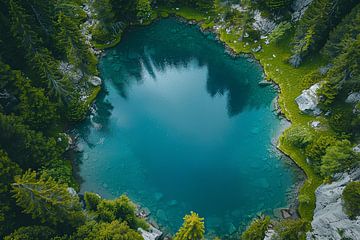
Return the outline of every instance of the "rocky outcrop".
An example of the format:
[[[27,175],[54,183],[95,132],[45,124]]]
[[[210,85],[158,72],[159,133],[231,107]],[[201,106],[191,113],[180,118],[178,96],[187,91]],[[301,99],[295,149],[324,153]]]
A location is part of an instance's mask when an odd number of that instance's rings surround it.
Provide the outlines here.
[[[291,7],[293,11],[292,16],[292,20],[294,21],[298,21],[302,17],[306,10],[312,2],[314,0],[295,0],[292,5]]]
[[[307,240],[317,239],[322,240],[332,240],[351,239],[355,240],[360,239],[360,217],[354,220],[350,220],[343,210],[342,193],[346,185],[351,181],[360,180],[360,168],[358,168],[349,173],[340,174],[334,178],[337,180],[329,184],[322,184],[316,191],[316,207],[313,220],[311,224],[312,228],[312,232],[307,232]]]
[[[296,98],[295,100],[298,105],[300,110],[305,113],[316,115],[320,115],[321,111],[319,107],[318,108],[319,98],[317,94],[317,91],[320,87],[320,83],[316,84],[312,85],[309,89],[303,90],[301,95]]]
[[[353,92],[355,93],[351,93],[346,99],[345,102],[348,103],[352,103],[352,104],[360,102],[360,92]]]
[[[160,239],[163,234],[161,231],[150,225],[148,230],[147,231],[141,228],[138,229],[138,230],[141,234],[144,239],[145,240],[156,240]]]
[[[272,32],[276,27],[277,26],[275,22],[269,19],[262,16],[260,11],[259,10],[255,10],[254,13],[254,17],[253,28],[261,32],[261,34],[268,34]]]
[[[59,70],[63,75],[68,77],[73,83],[79,83],[81,79],[84,75],[82,71],[79,69],[75,68],[75,66],[69,63],[65,62],[61,62],[59,66]]]

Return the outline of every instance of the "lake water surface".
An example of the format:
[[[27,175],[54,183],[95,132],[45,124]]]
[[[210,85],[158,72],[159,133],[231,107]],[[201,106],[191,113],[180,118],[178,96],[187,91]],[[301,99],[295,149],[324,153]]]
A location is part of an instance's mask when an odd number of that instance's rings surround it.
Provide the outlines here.
[[[188,25],[173,19],[165,19],[146,27],[133,28],[127,32],[118,46],[107,51],[100,63],[101,76],[104,80],[104,89],[97,100],[96,107],[87,121],[77,128],[80,138],[79,144],[84,150],[81,157],[80,174],[84,181],[81,187],[82,191],[95,191],[108,198],[113,198],[125,193],[135,202],[149,209],[152,217],[162,226],[174,233],[182,223],[182,217],[192,210],[204,217],[208,233],[222,235],[244,228],[257,213],[262,212],[272,215],[273,209],[286,206],[287,202],[286,194],[296,181],[293,167],[281,160],[272,143],[281,126],[281,121],[273,112],[273,102],[277,92],[271,87],[259,87],[258,82],[263,79],[262,70],[257,64],[241,57],[235,59],[225,52],[223,46],[214,40],[213,35],[203,35],[197,27]]]

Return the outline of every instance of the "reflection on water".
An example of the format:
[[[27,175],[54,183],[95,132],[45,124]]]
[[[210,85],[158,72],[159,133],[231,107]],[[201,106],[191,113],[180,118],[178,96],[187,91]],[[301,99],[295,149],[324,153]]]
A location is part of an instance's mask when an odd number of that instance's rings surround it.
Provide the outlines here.
[[[258,212],[272,214],[273,209],[287,205],[286,195],[295,180],[293,169],[280,159],[271,143],[280,126],[280,120],[273,114],[271,103],[275,96],[275,91],[271,88],[260,88],[257,83],[263,78],[260,67],[244,58],[233,58],[225,53],[223,47],[214,41],[212,35],[203,35],[196,27],[177,22],[173,19],[160,21],[150,26],[131,30],[125,35],[119,46],[107,51],[100,64],[101,75],[105,82],[105,86],[88,121],[78,127],[77,131],[80,135],[80,145],[83,149],[82,162],[80,173],[84,181],[81,187],[83,191],[96,191],[107,197],[115,197],[124,193],[128,194],[133,200],[150,209],[152,218],[169,231],[174,232],[178,229],[185,214],[193,210],[204,216],[208,235],[225,235],[243,229]]]

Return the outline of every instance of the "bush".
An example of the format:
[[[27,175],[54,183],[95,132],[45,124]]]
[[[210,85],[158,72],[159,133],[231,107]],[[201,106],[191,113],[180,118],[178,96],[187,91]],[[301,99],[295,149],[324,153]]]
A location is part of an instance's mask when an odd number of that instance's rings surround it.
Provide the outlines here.
[[[310,144],[306,147],[306,157],[310,159],[311,163],[314,167],[315,171],[319,173],[322,162],[322,158],[325,154],[326,153],[326,149],[330,146],[335,145],[336,141],[334,137],[326,135],[322,135],[316,139]]]
[[[321,174],[325,177],[331,177],[335,173],[346,170],[354,166],[359,160],[359,155],[355,153],[352,149],[351,143],[347,140],[343,140],[341,141],[337,141],[335,145],[331,146],[326,149],[326,154],[322,158]]]
[[[350,218],[353,219],[358,216],[360,215],[360,182],[350,182],[345,188],[343,192],[343,196],[342,197],[344,201],[344,205],[345,211]]]
[[[253,240],[264,239],[265,235],[266,232],[270,223],[270,217],[266,216],[266,217],[259,219],[257,219],[253,220],[249,227],[246,230],[241,236],[241,239],[244,240]]]
[[[292,220],[284,220],[280,222],[275,226],[275,230],[277,234],[276,238],[274,239],[285,240],[294,240],[305,239],[306,233],[306,223],[305,221],[301,219],[294,220],[290,219]]]
[[[90,192],[85,192],[84,197],[86,208],[87,209],[92,211],[96,211],[99,203],[100,203],[101,199],[101,198],[98,194]]]
[[[309,143],[311,143],[313,139],[313,135],[309,128],[301,126],[296,126],[292,127],[286,131],[285,140],[287,142],[296,147],[302,148],[306,147]]]

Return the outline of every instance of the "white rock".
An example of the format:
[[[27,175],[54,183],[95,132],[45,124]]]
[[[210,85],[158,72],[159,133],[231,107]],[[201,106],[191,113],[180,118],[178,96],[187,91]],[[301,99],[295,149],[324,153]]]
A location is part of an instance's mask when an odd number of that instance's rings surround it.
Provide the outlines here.
[[[161,238],[159,237],[161,237],[163,233],[161,231],[150,225],[149,229],[150,230],[146,231],[141,228],[138,229],[138,230],[141,234],[144,239],[145,240],[157,240]]]
[[[320,121],[313,121],[312,123],[311,121],[311,126],[312,128],[316,128],[320,127],[321,124]]]
[[[357,153],[360,153],[360,144],[359,144],[353,148],[353,151]]]
[[[343,210],[342,195],[343,190],[349,182],[360,179],[360,168],[357,168],[349,174],[345,173],[345,174],[338,175],[338,179],[330,184],[322,184],[316,191],[316,206],[313,220],[311,224],[312,228],[312,232],[308,232],[307,237],[308,240],[316,239],[323,240],[333,239],[334,240],[339,240],[344,239],[339,234],[339,230],[343,231],[344,237],[351,239],[360,239],[360,217],[354,220],[350,220]]]
[[[67,190],[72,197],[74,197],[78,194],[77,193],[74,188],[70,187],[68,187]]]
[[[96,76],[93,76],[89,78],[89,82],[94,86],[99,86],[103,83],[102,82],[101,78]]]
[[[272,240],[273,238],[274,236],[275,238],[276,232],[272,229],[268,229],[265,233],[265,235],[264,240]]]
[[[353,92],[355,93],[351,93],[346,99],[345,102],[348,103],[355,103],[360,102],[360,92]]]
[[[299,108],[302,112],[311,114],[318,115],[322,112],[321,111],[318,106],[319,100],[319,98],[316,93],[317,91],[320,87],[320,83],[317,83],[312,86],[308,89],[302,91],[302,94],[295,99],[296,103],[298,104]]]

